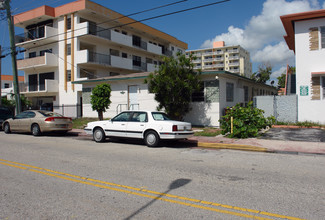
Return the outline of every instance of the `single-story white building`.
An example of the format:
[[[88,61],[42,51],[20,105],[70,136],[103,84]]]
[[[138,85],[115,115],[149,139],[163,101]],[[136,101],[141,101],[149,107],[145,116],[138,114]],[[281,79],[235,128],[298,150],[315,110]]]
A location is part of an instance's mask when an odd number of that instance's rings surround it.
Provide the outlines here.
[[[263,84],[256,83],[250,79],[227,71],[204,71],[201,76],[203,86],[201,91],[193,94],[191,106],[192,110],[183,118],[194,125],[201,126],[219,126],[219,120],[224,113],[224,108],[233,106],[238,103],[244,105],[253,99],[253,96],[262,95],[275,95],[278,90],[274,87]],[[144,83],[144,80],[150,73],[133,73],[135,74],[121,75],[95,79],[75,81],[74,84],[82,84],[82,107],[83,117],[97,117],[97,112],[92,110],[90,102],[91,93],[93,88],[100,83],[106,83],[110,84],[112,90],[111,95],[111,104],[109,108],[104,114],[104,118],[110,118],[122,111],[127,109],[138,110],[156,110],[158,104],[154,99],[154,95],[148,91],[148,85]]]

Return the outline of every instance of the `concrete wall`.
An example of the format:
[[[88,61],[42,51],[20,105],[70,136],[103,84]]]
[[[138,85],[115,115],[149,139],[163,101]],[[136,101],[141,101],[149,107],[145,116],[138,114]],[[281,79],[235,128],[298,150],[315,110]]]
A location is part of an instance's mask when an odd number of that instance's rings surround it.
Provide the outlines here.
[[[278,122],[291,122],[296,123],[298,120],[298,100],[296,95],[291,95],[289,96],[258,96],[254,97],[254,106],[260,109],[264,110],[264,115],[265,117],[274,116]]]

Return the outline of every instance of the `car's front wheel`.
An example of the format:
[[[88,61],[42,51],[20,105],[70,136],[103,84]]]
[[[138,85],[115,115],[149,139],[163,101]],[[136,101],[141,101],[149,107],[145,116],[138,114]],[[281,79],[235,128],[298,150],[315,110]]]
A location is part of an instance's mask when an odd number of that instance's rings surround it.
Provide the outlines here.
[[[106,137],[104,132],[102,128],[96,128],[93,132],[93,139],[97,142],[101,142],[105,141]]]
[[[5,123],[4,126],[4,132],[7,134],[11,133],[10,127],[9,123]]]
[[[32,130],[32,134],[35,136],[40,136],[41,135],[41,131],[39,125],[37,124],[33,124],[31,130]]]
[[[145,135],[145,136],[144,140],[147,146],[150,147],[156,147],[159,143],[159,138],[158,134],[154,131],[148,131]]]

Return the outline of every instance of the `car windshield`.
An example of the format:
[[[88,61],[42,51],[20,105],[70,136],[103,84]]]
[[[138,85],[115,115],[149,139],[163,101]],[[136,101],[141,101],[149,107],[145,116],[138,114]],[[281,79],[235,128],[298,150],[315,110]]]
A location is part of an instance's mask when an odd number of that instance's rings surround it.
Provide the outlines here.
[[[153,115],[154,120],[159,121],[170,120],[172,119],[168,119],[170,118],[164,113],[158,112],[152,112],[152,117]]]
[[[46,117],[64,117],[64,116],[54,112],[48,111],[38,111],[39,113]]]

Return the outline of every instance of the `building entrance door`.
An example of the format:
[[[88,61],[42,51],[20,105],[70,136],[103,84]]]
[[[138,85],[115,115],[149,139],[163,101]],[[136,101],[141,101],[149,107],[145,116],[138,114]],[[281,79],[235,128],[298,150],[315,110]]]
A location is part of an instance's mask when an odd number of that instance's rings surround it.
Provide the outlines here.
[[[138,86],[134,85],[136,86],[131,85],[133,86],[128,86],[128,104],[129,110],[139,110],[138,95]]]

